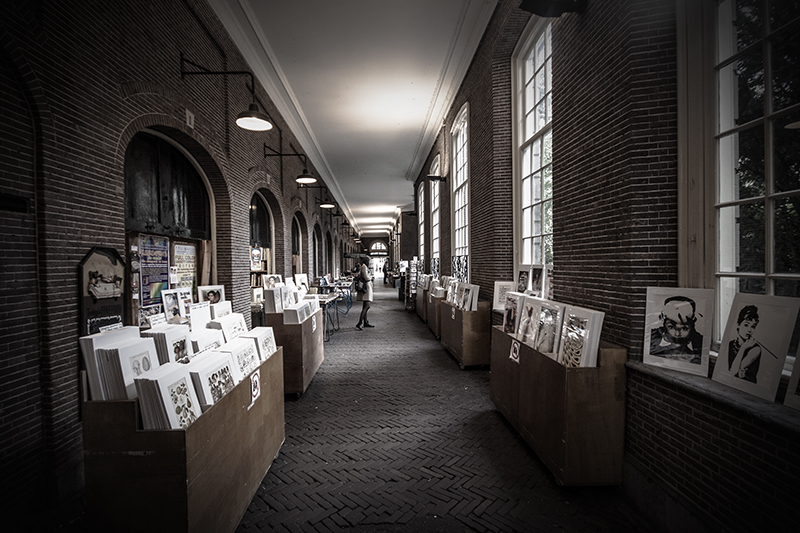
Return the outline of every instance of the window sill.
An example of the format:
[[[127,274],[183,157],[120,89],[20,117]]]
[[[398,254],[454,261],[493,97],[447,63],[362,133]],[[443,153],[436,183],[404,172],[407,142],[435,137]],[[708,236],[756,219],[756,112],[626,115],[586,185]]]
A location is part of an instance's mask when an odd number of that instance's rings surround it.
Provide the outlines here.
[[[646,375],[713,402],[726,406],[730,409],[749,416],[758,421],[782,431],[800,435],[800,411],[791,408],[776,402],[770,402],[706,378],[668,369],[652,366],[636,361],[628,361],[625,366],[630,370]],[[782,398],[783,394],[779,391],[778,397]],[[784,393],[786,386],[782,383]]]

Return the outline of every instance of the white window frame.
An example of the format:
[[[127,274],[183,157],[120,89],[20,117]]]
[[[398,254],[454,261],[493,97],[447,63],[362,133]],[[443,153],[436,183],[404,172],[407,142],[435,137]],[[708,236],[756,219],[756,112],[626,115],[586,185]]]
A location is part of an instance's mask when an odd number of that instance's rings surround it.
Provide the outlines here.
[[[514,172],[513,188],[514,206],[514,272],[527,269],[532,265],[552,265],[552,244],[554,237],[552,219],[553,206],[552,125],[552,31],[551,19],[532,17],[524,31],[512,56],[512,85],[513,89],[512,108],[514,119],[514,127],[512,131]],[[529,62],[535,57],[539,43],[544,45],[541,65]],[[544,82],[544,91],[537,91],[534,82],[540,73]],[[538,105],[544,110],[542,122],[535,120]],[[538,151],[538,159],[530,155]],[[542,180],[545,175],[549,175],[548,180]],[[534,182],[539,186],[533,188]]]
[[[431,204],[430,208],[431,214],[431,259],[440,259],[440,181],[433,179],[430,183],[430,192]],[[440,168],[440,157],[437,153],[431,165],[429,175],[435,176],[439,176]]]
[[[451,230],[452,256],[469,256],[469,126],[469,106],[466,102],[459,111],[451,129],[451,149],[452,159],[451,163],[452,175]],[[468,261],[467,279],[470,279],[471,261]]]
[[[418,203],[418,247],[419,261],[423,263],[423,267],[424,269],[425,255],[425,186],[424,188],[425,181],[421,180],[417,189]]]

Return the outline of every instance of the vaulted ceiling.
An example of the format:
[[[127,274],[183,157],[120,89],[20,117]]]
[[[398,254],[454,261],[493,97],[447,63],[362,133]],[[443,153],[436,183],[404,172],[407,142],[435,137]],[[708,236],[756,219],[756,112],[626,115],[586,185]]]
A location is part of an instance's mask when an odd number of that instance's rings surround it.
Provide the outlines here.
[[[210,3],[246,59],[255,76],[266,89],[354,228],[364,235],[384,235],[402,210],[413,210],[413,183],[420,172],[496,5],[496,0],[210,0]]]

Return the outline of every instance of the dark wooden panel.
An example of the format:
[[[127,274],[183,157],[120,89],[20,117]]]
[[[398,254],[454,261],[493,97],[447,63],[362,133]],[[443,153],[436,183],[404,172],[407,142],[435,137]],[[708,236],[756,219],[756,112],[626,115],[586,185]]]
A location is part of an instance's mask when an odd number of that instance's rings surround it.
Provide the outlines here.
[[[509,358],[512,342],[516,340],[515,336],[503,332],[502,327],[496,326],[491,330],[491,353],[490,398],[498,409],[502,413],[515,429],[519,430],[519,421],[520,387],[519,383],[520,369],[520,364]]]
[[[441,304],[444,298],[439,298],[429,294],[427,301],[427,308],[428,324],[435,337],[439,338],[441,335]]]
[[[283,313],[264,313],[265,326],[272,327],[277,345],[284,347],[284,394],[302,394],[307,388],[324,360],[323,326],[322,308],[311,317],[300,324],[283,324]]]

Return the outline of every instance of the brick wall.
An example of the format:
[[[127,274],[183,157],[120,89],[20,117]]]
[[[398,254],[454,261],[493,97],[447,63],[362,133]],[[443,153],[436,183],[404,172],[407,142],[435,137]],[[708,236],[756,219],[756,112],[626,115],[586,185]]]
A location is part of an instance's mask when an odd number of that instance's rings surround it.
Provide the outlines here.
[[[0,145],[3,155],[0,166],[0,271],[4,274],[0,280],[0,350],[0,447],[3,451],[0,461],[0,477],[4,480],[0,493],[3,508],[14,509],[24,502],[24,496],[38,490],[45,468],[45,455],[39,356],[39,294],[36,288],[37,269],[37,243],[36,239],[37,191],[35,175],[35,123],[31,106],[32,94],[26,94],[26,82],[21,71],[27,70],[23,60],[0,54],[0,99],[3,109]],[[4,36],[0,32],[0,43]]]
[[[291,218],[298,213],[304,224],[304,268],[311,266],[311,229],[318,223],[323,237],[329,232],[338,244],[341,228],[315,206],[319,190],[298,191],[294,179],[304,168],[299,158],[263,158],[263,143],[281,152],[304,151],[261,86],[256,85],[256,96],[277,126],[271,132],[255,133],[238,129],[232,121],[251,101],[246,76],[180,78],[180,53],[211,70],[245,70],[249,69],[210,7],[201,0],[151,2],[90,2],[73,4],[20,1],[5,9],[0,25],[2,93],[0,114],[3,120],[3,148],[0,158],[0,188],[4,198],[21,197],[31,205],[27,213],[0,211],[5,267],[14,274],[6,277],[0,302],[12,305],[19,318],[2,336],[2,426],[4,490],[13,490],[16,499],[3,498],[3,503],[24,509],[24,502],[53,503],[63,501],[82,489],[82,451],[78,377],[79,373],[77,264],[92,246],[108,246],[125,253],[124,153],[128,142],[142,128],[156,129],[193,155],[208,179],[215,212],[217,283],[224,284],[236,310],[249,318],[249,203],[256,190],[263,191],[274,217],[277,272],[291,272]],[[194,129],[185,124],[186,109],[195,115]],[[41,305],[37,309],[36,287],[42,291]],[[37,318],[45,325],[39,332]]]

